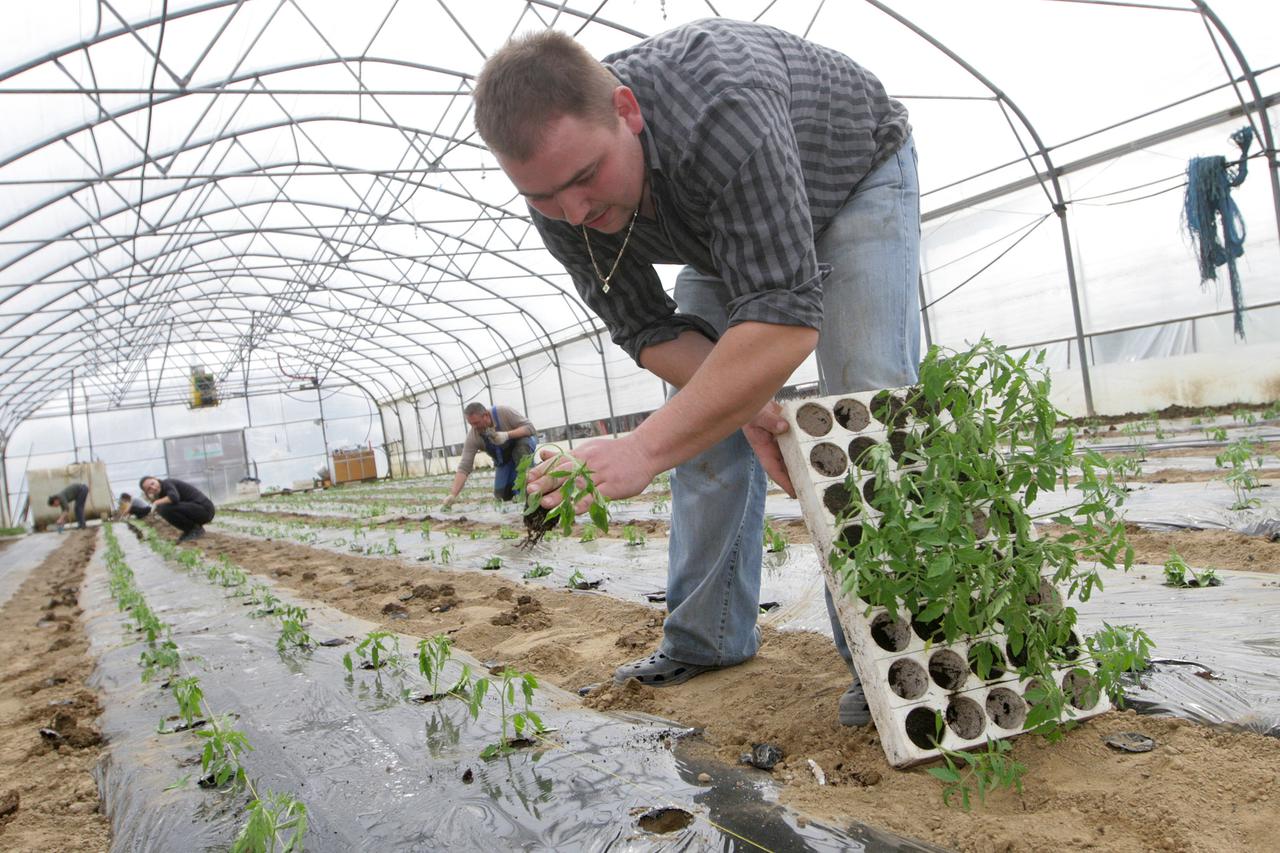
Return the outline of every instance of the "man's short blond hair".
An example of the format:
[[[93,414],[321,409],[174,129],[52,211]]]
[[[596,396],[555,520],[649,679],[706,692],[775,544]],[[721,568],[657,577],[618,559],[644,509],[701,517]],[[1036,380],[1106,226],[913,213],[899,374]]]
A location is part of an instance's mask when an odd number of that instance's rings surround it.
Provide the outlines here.
[[[512,38],[487,61],[477,80],[473,94],[476,129],[492,151],[500,156],[520,162],[526,161],[537,152],[546,124],[553,119],[567,115],[605,125],[616,118],[612,96],[620,81],[571,37],[557,30],[546,30]]]

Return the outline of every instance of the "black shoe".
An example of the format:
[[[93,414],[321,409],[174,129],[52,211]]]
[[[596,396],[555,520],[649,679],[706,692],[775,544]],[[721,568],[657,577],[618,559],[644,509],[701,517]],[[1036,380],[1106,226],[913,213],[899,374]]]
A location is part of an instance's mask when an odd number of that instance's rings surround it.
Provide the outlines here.
[[[188,532],[188,540],[193,540],[201,538],[205,535],[205,529],[201,526],[197,526]]]

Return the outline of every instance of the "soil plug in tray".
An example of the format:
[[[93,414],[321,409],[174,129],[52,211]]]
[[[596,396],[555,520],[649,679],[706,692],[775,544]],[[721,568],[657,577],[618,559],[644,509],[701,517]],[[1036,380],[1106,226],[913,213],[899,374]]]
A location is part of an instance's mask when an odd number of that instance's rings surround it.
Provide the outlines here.
[[[1026,652],[995,623],[981,633],[945,636],[942,617],[903,590],[889,607],[882,589],[850,595],[849,569],[854,563],[852,551],[891,508],[876,498],[882,481],[894,484],[903,527],[919,532],[918,561],[929,561],[930,576],[950,570],[951,548],[974,560],[1004,561],[996,546],[1009,543],[1010,514],[993,523],[990,514],[1003,512],[1000,496],[961,505],[959,521],[966,542],[938,542],[937,503],[918,496],[929,491],[912,478],[937,475],[928,468],[928,443],[955,426],[949,411],[934,409],[932,419],[913,409],[923,398],[916,387],[787,402],[782,409],[791,429],[780,437],[781,448],[830,589],[887,758],[893,766],[904,767],[938,758],[940,751],[980,747],[992,740],[1020,734],[1046,716],[1033,712],[1046,686],[1018,672]],[[1101,713],[1111,707],[1073,633],[1050,672],[1061,697],[1062,718],[1079,719]],[[1027,602],[1061,610],[1061,598],[1050,582],[1043,580]],[[981,462],[1003,475],[1005,462],[991,450]],[[1035,538],[1028,522],[1019,541]],[[998,526],[1006,535],[1002,541],[992,530]],[[890,586],[896,574],[885,569]]]

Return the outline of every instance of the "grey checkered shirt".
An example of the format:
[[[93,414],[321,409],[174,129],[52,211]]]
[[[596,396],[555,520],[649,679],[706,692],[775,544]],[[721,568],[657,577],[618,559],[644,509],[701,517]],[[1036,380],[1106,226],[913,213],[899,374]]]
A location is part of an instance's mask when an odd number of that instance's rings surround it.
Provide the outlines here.
[[[729,325],[750,321],[821,328],[821,283],[827,272],[816,260],[815,241],[866,174],[896,151],[910,134],[905,107],[889,97],[875,77],[844,55],[768,26],[711,18],[685,25],[607,57],[603,62],[635,93],[646,123],[640,136],[658,220],[639,219],[607,295],[603,293],[580,229],[533,212],[533,220],[550,252],[565,266],[584,301],[603,320],[613,340],[637,361],[642,349],[675,339],[683,330],[696,329],[715,341],[717,333],[699,318],[678,314],[653,268],[654,263],[685,264],[722,279],[730,292]],[[613,235],[590,231],[590,240],[601,269],[608,272],[623,242],[625,231]]]

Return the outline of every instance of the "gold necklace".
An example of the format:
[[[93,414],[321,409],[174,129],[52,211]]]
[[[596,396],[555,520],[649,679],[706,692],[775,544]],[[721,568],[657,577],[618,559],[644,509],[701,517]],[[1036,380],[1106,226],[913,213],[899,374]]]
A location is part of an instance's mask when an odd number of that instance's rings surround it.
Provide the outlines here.
[[[610,287],[610,283],[618,269],[621,260],[624,254],[639,213],[639,206],[636,207],[629,225],[623,243],[608,275],[602,274],[594,256],[585,225],[580,226],[594,270],[602,285],[602,293],[608,294]]]

